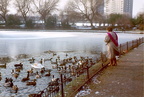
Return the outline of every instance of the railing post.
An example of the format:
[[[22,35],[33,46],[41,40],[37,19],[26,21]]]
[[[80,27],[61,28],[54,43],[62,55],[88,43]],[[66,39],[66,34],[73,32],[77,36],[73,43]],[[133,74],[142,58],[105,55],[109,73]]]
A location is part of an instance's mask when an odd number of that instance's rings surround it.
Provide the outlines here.
[[[121,43],[119,48],[120,50],[120,56],[122,51],[121,47]]]
[[[138,46],[138,39],[136,40],[137,42],[137,48]]]
[[[133,48],[133,39],[132,41],[132,50]]]
[[[89,67],[87,65],[87,79],[89,79]]]
[[[127,53],[128,51],[128,41],[127,43]]]
[[[61,82],[61,97],[64,97],[64,93],[63,86],[63,78],[62,74],[60,74]]]

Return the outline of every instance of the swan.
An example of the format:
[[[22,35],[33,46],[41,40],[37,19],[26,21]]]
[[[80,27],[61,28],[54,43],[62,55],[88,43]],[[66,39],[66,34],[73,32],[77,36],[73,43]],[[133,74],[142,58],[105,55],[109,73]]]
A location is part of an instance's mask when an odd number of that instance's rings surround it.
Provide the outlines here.
[[[35,63],[31,65],[33,68],[43,68],[44,66],[44,59],[45,58],[41,59],[41,63]]]

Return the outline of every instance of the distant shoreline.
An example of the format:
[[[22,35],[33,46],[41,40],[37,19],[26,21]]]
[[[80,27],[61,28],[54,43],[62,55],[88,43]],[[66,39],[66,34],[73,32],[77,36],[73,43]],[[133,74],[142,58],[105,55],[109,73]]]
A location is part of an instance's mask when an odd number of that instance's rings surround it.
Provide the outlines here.
[[[75,32],[73,33],[78,32],[85,32],[90,33],[88,32],[99,33],[105,33],[108,31],[104,30],[43,30],[39,29],[41,30],[31,29],[0,29],[0,31],[30,31],[35,32],[33,31],[40,32],[38,31],[47,32]],[[137,34],[144,34],[144,31],[136,30],[131,30],[129,31],[116,31],[114,32],[120,33],[124,33]]]

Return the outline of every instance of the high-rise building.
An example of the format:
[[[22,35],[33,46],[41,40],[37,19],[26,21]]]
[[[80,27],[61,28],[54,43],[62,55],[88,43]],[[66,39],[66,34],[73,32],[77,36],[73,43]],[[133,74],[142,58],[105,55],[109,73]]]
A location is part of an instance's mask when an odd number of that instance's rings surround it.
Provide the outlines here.
[[[133,4],[133,0],[105,0],[104,7],[104,11],[105,15],[108,15],[112,13],[123,14],[127,14],[132,17]]]

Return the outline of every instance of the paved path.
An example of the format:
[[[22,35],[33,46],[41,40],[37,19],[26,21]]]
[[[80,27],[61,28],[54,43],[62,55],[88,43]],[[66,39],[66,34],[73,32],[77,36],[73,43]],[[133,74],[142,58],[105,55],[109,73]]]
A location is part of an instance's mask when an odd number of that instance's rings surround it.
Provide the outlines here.
[[[121,56],[119,60],[118,61],[118,66],[110,66],[105,69],[101,72],[99,77],[97,79],[101,82],[98,84],[94,84],[96,83],[90,82],[89,85],[90,89],[92,90],[89,95],[82,97],[144,97],[144,43],[137,48],[135,48],[127,53],[127,54]]]

